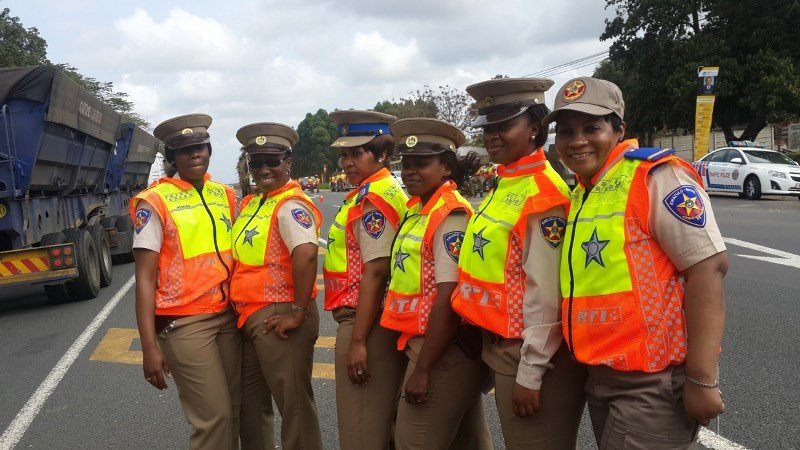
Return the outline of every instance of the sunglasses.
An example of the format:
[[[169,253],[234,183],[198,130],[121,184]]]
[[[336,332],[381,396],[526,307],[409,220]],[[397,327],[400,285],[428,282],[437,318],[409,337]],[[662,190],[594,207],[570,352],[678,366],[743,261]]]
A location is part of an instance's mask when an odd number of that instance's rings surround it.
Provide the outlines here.
[[[256,160],[252,160],[248,162],[248,167],[252,170],[257,170],[264,166],[271,168],[275,168],[281,165],[287,158],[281,159],[272,159]]]

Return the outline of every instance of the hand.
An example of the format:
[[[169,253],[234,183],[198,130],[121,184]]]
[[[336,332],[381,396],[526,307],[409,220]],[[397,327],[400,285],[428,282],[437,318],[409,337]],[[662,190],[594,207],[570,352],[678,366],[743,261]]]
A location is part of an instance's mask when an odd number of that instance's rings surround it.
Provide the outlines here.
[[[536,390],[528,389],[515,382],[512,395],[513,411],[515,415],[522,418],[531,416],[540,409],[541,390]]]
[[[143,369],[145,379],[152,385],[158,389],[161,390],[168,388],[165,378],[171,376],[171,374],[166,361],[162,353],[158,348],[154,348],[154,349],[143,351]]]
[[[430,373],[419,369],[415,368],[406,383],[404,388],[405,400],[408,403],[414,405],[418,405],[427,401],[429,392],[428,389]]]
[[[290,314],[278,314],[271,316],[264,320],[265,328],[263,333],[268,333],[274,329],[276,334],[283,339],[288,339],[287,331],[297,328],[306,320],[306,313],[297,311]]]
[[[370,377],[367,367],[367,352],[366,343],[362,342],[360,343],[352,342],[347,354],[347,368],[348,376],[353,384],[360,386],[366,384]]]
[[[716,388],[706,388],[698,386],[686,381],[684,385],[683,395],[684,407],[687,417],[696,421],[704,426],[709,425],[710,421],[725,411],[725,406],[723,402],[720,390]]]

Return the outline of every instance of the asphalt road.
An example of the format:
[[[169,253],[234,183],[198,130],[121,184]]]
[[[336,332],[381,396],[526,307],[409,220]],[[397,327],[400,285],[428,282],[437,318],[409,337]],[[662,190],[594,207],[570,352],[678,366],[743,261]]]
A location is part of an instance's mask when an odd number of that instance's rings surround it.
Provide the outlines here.
[[[0,287],[0,417],[0,448],[185,448],[190,430],[182,415],[174,386],[160,393],[143,380],[140,364],[141,355],[135,324],[133,289],[123,290],[133,275],[133,264],[114,266],[114,282],[94,300],[54,306],[49,304],[40,287]],[[729,196],[714,196],[712,202],[723,234],[728,241],[731,266],[726,278],[727,326],[721,365],[721,387],[727,407],[718,429],[714,422],[701,441],[709,448],[800,448],[800,391],[796,386],[800,371],[800,341],[797,337],[800,320],[800,236],[800,202],[795,198],[773,198],[752,202]],[[319,341],[317,345],[314,386],[326,448],[338,448],[332,371],[335,322],[323,311]],[[326,219],[322,229],[325,234],[343,196],[339,193],[313,194]],[[502,448],[502,438],[492,395],[484,397],[496,448]],[[587,420],[581,426],[579,448],[595,448]],[[93,322],[96,333],[84,333]]]

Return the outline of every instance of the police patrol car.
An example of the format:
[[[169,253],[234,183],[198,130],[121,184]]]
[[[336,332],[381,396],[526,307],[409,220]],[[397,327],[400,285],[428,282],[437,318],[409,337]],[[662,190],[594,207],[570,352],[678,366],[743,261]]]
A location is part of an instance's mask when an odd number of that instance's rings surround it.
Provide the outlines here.
[[[730,142],[731,146],[718,149],[692,164],[702,178],[707,192],[737,192],[740,197],[754,200],[760,198],[762,194],[779,195],[794,195],[800,197],[800,165],[780,152],[760,148],[751,142]]]

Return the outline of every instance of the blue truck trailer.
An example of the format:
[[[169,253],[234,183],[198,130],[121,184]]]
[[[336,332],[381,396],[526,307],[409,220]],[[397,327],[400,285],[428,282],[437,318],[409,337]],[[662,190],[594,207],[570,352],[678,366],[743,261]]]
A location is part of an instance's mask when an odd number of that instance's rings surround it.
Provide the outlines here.
[[[151,165],[161,144],[156,138],[132,123],[124,123],[118,113],[85,90],[54,66],[0,69],[0,286],[30,283],[41,284],[52,302],[93,299],[101,288],[111,283],[112,264],[132,262],[133,227],[128,210],[129,198],[146,187]]]

